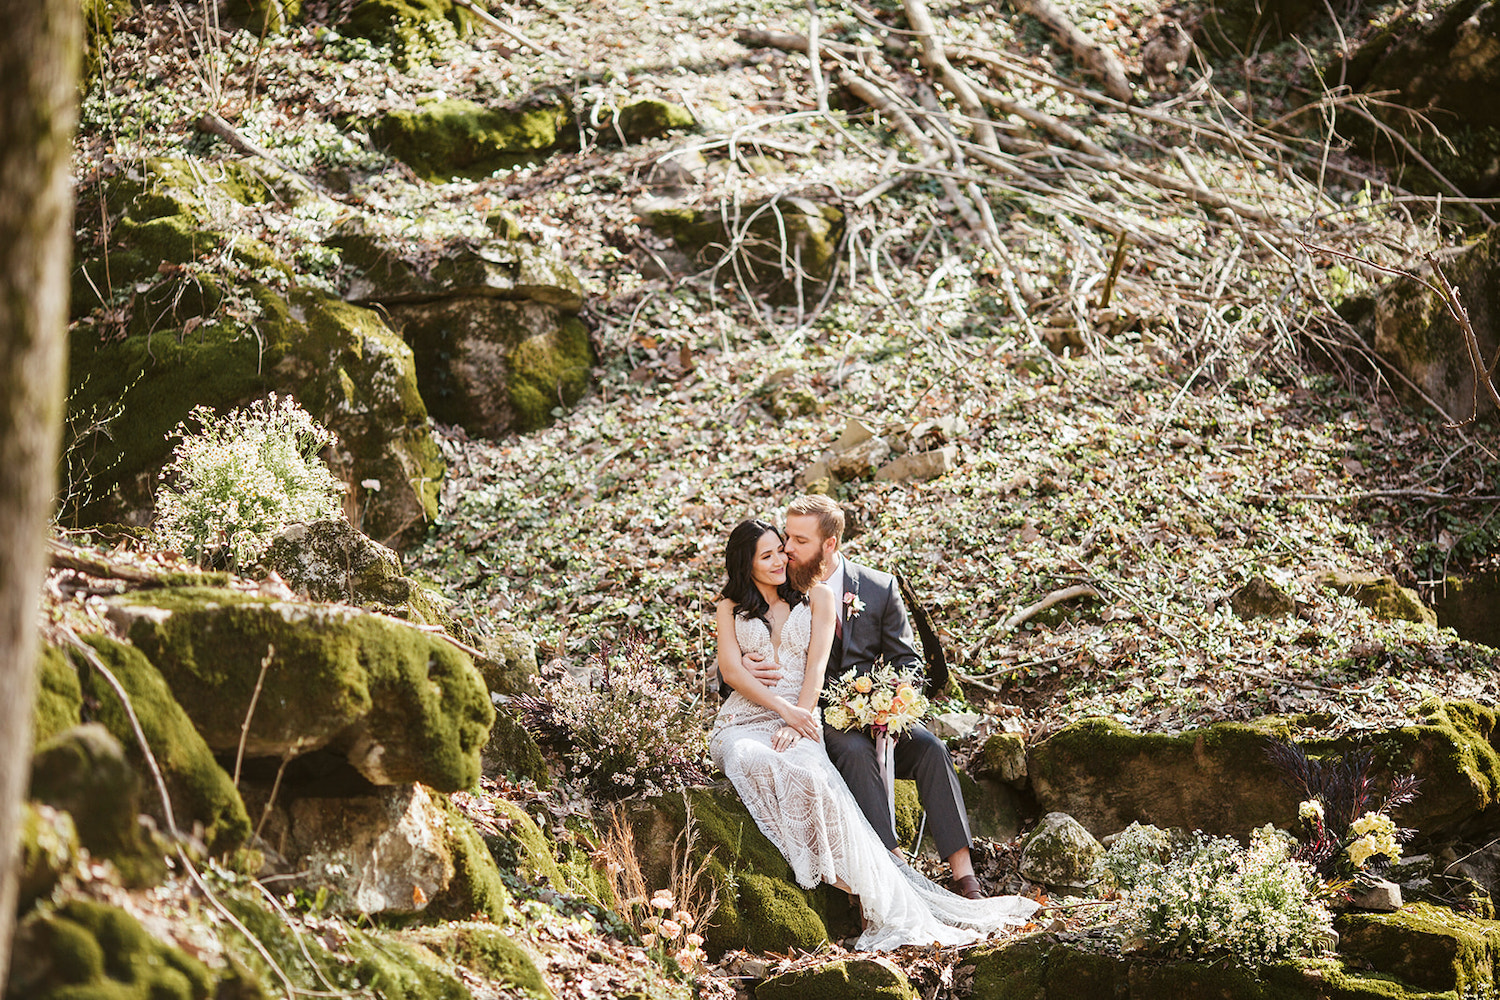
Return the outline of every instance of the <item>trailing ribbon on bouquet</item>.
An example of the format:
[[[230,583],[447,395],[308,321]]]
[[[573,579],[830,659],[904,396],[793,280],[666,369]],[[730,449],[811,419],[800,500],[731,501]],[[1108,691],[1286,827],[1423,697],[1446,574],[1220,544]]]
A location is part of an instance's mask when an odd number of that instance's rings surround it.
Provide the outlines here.
[[[875,751],[886,792],[892,830],[896,830],[894,798],[895,767],[894,760],[894,739],[885,726],[876,726],[873,730]]]
[[[828,705],[824,712],[824,721],[833,728],[845,731],[868,728],[874,740],[876,757],[887,793],[892,824],[894,830],[894,742],[899,736],[920,720],[930,707],[928,701],[921,691],[921,678],[913,671],[900,671],[888,664],[879,661],[865,673],[852,669],[829,682],[825,692]]]

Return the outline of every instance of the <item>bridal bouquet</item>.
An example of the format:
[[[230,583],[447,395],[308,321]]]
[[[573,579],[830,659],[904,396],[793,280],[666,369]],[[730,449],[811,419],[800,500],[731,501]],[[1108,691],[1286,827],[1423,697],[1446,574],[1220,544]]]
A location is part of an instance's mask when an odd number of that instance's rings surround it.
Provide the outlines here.
[[[901,672],[889,664],[877,664],[873,670],[862,675],[851,670],[827,684],[827,707],[824,712],[824,722],[840,730],[867,728],[875,733],[888,732],[894,735],[900,735],[921,719],[931,706],[922,692],[922,681],[916,674]]]

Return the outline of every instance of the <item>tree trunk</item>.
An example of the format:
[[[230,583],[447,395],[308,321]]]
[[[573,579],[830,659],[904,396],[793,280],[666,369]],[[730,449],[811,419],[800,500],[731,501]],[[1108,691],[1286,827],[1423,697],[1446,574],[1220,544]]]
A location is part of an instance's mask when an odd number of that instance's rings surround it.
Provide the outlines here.
[[[76,114],[81,7],[77,0],[0,0],[0,239],[0,547],[0,834],[0,992],[6,982],[14,920],[19,809],[29,769],[38,601],[45,564],[46,532],[54,491],[62,408],[72,211],[69,159]]]

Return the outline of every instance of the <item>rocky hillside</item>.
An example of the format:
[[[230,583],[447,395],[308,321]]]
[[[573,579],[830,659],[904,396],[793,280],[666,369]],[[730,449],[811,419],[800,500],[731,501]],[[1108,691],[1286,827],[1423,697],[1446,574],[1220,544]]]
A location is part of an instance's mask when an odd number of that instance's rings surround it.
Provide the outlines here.
[[[1071,975],[1139,994],[1205,985],[1203,966],[1130,956],[1073,910],[1021,943],[927,959],[797,959],[856,928],[841,894],[803,891],[722,787],[609,804],[564,747],[532,740],[518,710],[629,641],[641,643],[707,725],[712,602],[728,527],[809,489],[831,493],[851,514],[849,553],[911,579],[957,679],[939,708],[965,777],[989,887],[1055,893],[1066,883],[1025,862],[1015,838],[1048,812],[1072,814],[1092,839],[1139,821],[1237,835],[1297,813],[1249,742],[1278,734],[1330,752],[1374,732],[1384,772],[1417,767],[1428,789],[1401,819],[1440,868],[1406,871],[1407,893],[1489,914],[1497,654],[1454,602],[1478,588],[1496,550],[1492,409],[1468,359],[1494,355],[1493,123],[1467,99],[1493,82],[1491,3],[1325,7],[874,3],[313,3],[247,0],[218,7],[94,2],[82,119],[66,464],[38,714],[23,934],[10,994],[500,996],[826,995],[834,978],[867,995],[1067,995]],[[175,429],[198,404],[224,410],[274,392],[291,396],[338,435],[325,460],[345,484],[344,522],[294,527],[260,565],[215,573],[157,550],[148,526]],[[1274,973],[1289,996],[1367,995],[1369,970],[1421,990],[1470,994],[1493,983],[1493,927],[1438,911],[1341,923],[1346,947],[1323,965]],[[663,889],[679,929],[670,955],[648,901]],[[1411,941],[1467,956],[1437,974]],[[903,791],[902,830],[915,839],[920,818]],[[1234,971],[1225,996],[1263,989]],[[1405,99],[1433,126],[1391,109]]]

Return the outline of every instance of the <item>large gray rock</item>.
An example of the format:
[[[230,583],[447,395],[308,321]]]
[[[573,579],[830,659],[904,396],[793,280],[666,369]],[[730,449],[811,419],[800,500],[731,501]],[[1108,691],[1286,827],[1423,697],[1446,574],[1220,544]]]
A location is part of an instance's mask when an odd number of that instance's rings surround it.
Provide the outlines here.
[[[582,306],[582,289],[576,277],[557,255],[520,241],[492,240],[476,246],[451,246],[431,267],[419,268],[403,258],[400,247],[369,231],[362,223],[351,223],[332,239],[364,273],[350,285],[349,300],[382,307],[412,346],[421,394],[435,420],[458,424],[475,436],[496,437],[513,430],[528,431],[550,424],[554,408],[572,405],[589,388],[595,357],[586,329],[576,316]]]
[[[1343,67],[1334,66],[1324,73],[1340,76],[1356,91],[1382,96],[1370,109],[1386,126],[1404,137],[1451,182],[1468,195],[1492,197],[1500,186],[1500,107],[1492,98],[1500,82],[1500,5],[1492,0],[1458,0],[1425,7],[1401,8],[1396,17],[1375,22],[1364,35],[1364,42]],[[1402,167],[1402,185],[1447,194],[1443,185],[1410,161],[1402,149],[1381,132],[1351,116],[1347,131],[1376,158]]]
[[[420,784],[382,788],[366,796],[299,797],[273,812],[264,835],[310,886],[328,886],[340,896],[338,908],[369,914],[418,912],[450,887],[456,871],[448,840],[447,819]]]
[[[1454,420],[1468,419],[1476,404],[1476,384],[1464,333],[1440,296],[1430,288],[1409,279],[1398,278],[1379,288],[1368,315],[1360,321],[1377,352],[1396,367]],[[1441,265],[1465,307],[1483,358],[1494,358],[1500,327],[1500,241],[1492,231]],[[1492,413],[1494,405],[1481,385],[1477,393],[1478,414]],[[1431,278],[1429,268],[1418,268]],[[1414,397],[1413,405],[1424,405]]]
[[[1105,853],[1102,845],[1076,820],[1064,813],[1052,812],[1044,816],[1023,846],[1020,862],[1020,873],[1031,881],[1058,888],[1081,889],[1093,884],[1095,880],[1092,874],[1095,862]]]

